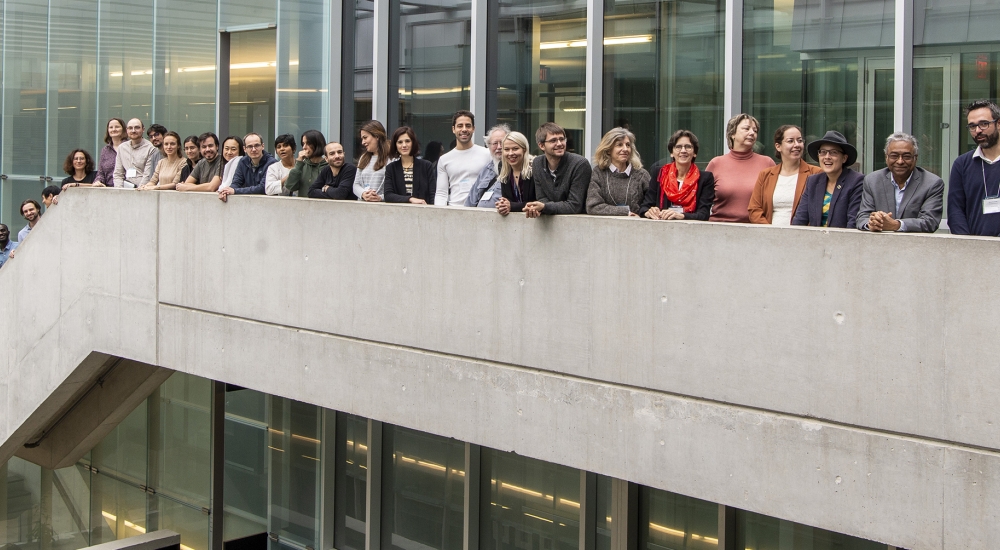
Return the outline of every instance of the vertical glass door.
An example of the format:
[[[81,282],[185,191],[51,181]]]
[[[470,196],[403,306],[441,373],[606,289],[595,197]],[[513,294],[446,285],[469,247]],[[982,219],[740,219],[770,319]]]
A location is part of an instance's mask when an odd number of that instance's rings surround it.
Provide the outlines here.
[[[230,44],[230,79],[229,134],[242,137],[249,132],[255,132],[261,136],[266,149],[271,150],[275,136],[276,102],[276,29],[264,29],[232,33]]]

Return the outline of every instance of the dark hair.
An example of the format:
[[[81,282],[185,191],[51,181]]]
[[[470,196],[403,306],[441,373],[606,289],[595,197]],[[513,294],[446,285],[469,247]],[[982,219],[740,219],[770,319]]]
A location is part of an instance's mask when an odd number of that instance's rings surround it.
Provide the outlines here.
[[[378,120],[370,120],[361,125],[359,132],[363,131],[368,133],[376,139],[377,143],[377,156],[376,161],[373,167],[373,171],[379,171],[387,164],[390,158],[389,153],[389,146],[386,133],[383,125]],[[357,168],[362,171],[367,166],[371,159],[372,155],[369,151],[365,150],[358,161]]]
[[[682,129],[674,132],[668,140],[668,153],[672,152],[677,142],[681,137],[687,137],[691,142],[695,155],[697,155],[699,148],[699,142],[697,137],[691,130]]]
[[[452,119],[452,128],[457,124],[457,119],[461,117],[469,117],[474,127],[475,125],[475,119],[474,115],[471,111],[465,110],[459,110],[454,113]]]
[[[198,136],[194,135],[190,135],[185,138],[181,144],[183,148],[183,146],[190,142],[194,143],[196,146],[200,145],[200,141]]]
[[[220,145],[219,138],[215,133],[211,132],[205,132],[198,137],[198,143],[199,147],[205,140],[209,138],[213,139],[213,140],[217,147],[221,146]]]
[[[124,120],[120,118],[116,117],[112,117],[106,124],[106,132],[104,140],[105,144],[112,144],[112,139],[107,129],[111,121],[115,121],[119,122],[123,132],[125,131],[126,124]]]
[[[46,187],[42,191],[41,196],[44,198],[52,196],[59,195],[61,191],[61,187],[55,185],[51,185]]]
[[[152,124],[147,130],[147,136],[154,132],[158,133],[165,136],[168,132],[167,128],[159,124]]]
[[[442,154],[443,144],[437,141],[432,141],[427,144],[424,154],[423,159],[435,164]]]
[[[65,173],[71,176],[75,175],[75,169],[73,165],[73,161],[75,154],[79,152],[84,154],[86,162],[84,171],[88,174],[94,170],[94,161],[90,154],[85,150],[81,148],[77,148],[70,152],[66,158],[63,165],[63,169]]]
[[[32,199],[27,199],[21,203],[19,211],[23,217],[23,207],[29,203],[34,205],[36,209],[40,214],[41,210],[41,206],[36,200]]]
[[[290,134],[283,134],[276,137],[274,143],[275,151],[279,145],[285,145],[289,147],[294,151],[297,149],[297,144],[294,135]]]
[[[389,143],[389,158],[400,158],[396,143],[404,135],[409,136],[412,142],[410,153],[411,156],[416,157],[419,153],[420,149],[420,145],[414,130],[408,126],[404,126],[397,128],[393,134]]]
[[[313,149],[313,158],[318,155],[322,157],[325,153],[325,147],[327,143],[325,136],[319,131],[314,129],[312,130],[308,130],[302,134],[301,139]]]
[[[795,129],[799,131],[800,135],[804,135],[802,129],[796,125],[787,124],[779,127],[775,132],[773,142],[776,145],[782,143],[784,138],[784,134],[791,129]],[[775,158],[780,161],[781,157],[780,152],[776,150],[774,154]]]
[[[561,127],[553,122],[545,122],[540,126],[536,132],[536,143],[540,145],[545,142],[548,134],[552,134],[565,136],[565,130]]]
[[[245,156],[245,152],[244,143],[243,139],[237,136],[231,135],[222,140],[222,148],[226,142],[230,140],[235,140],[238,144],[238,156]],[[221,156],[222,152],[220,149],[219,153]]]
[[[988,108],[991,112],[993,119],[1000,119],[1000,107],[993,101],[986,99],[979,99],[972,102],[966,107],[965,112],[966,116],[972,111],[984,108]]]

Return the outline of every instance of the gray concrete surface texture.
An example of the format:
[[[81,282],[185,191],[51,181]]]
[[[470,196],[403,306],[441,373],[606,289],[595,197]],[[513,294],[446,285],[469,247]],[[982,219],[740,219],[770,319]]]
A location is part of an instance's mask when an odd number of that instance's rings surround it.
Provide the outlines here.
[[[93,351],[173,369],[396,424],[570,466],[789,520],[913,549],[990,548],[1000,537],[1000,411],[995,407],[1000,377],[990,343],[1000,316],[992,275],[1000,270],[997,240],[933,235],[863,234],[857,231],[767,227],[576,216],[532,220],[485,211],[243,196],[224,204],[212,196],[72,189],[0,273],[0,343],[1,452],[22,443],[19,428]]]

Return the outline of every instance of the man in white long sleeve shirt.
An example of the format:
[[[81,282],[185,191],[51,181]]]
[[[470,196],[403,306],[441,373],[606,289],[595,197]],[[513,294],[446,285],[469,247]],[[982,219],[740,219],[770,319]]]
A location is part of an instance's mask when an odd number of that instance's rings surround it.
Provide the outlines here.
[[[437,170],[437,185],[434,204],[438,206],[463,206],[471,189],[483,167],[492,160],[489,150],[472,142],[475,130],[473,113],[461,109],[453,115],[452,131],[456,138],[456,147],[439,158]]]
[[[136,188],[148,183],[152,176],[155,168],[154,160],[157,149],[147,140],[143,138],[144,126],[139,119],[133,118],[126,124],[126,130],[129,140],[121,143],[118,150],[113,176],[114,186],[122,188]]]

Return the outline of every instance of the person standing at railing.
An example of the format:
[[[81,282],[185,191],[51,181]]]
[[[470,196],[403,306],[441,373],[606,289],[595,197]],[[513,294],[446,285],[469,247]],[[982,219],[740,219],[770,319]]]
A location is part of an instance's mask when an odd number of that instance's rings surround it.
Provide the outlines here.
[[[236,194],[243,195],[251,194],[264,195],[266,187],[266,176],[269,166],[278,161],[264,149],[262,138],[259,134],[251,132],[244,137],[243,142],[246,154],[237,164],[231,185],[220,189],[218,195],[220,200],[227,203],[227,196]]]
[[[691,131],[682,129],[671,134],[667,147],[673,161],[660,168],[654,181],[650,183],[638,214],[643,217],[655,220],[708,220],[714,200],[714,176],[711,172],[699,170],[695,162],[699,149],[698,137]]]
[[[501,165],[498,174],[495,179],[499,186],[493,184],[485,193],[498,194],[499,197],[489,197],[484,194],[479,201],[478,207],[489,207],[491,203],[501,215],[505,216],[512,212],[522,212],[526,204],[536,199],[536,191],[532,166],[533,157],[529,152],[528,138],[519,132],[509,132],[501,142]]]
[[[1000,236],[1000,127],[1000,109],[995,102],[983,99],[972,102],[966,109],[967,127],[978,148],[958,157],[953,163],[949,183],[947,221],[950,233],[963,235]]]
[[[87,185],[81,184],[81,186],[89,186],[98,187],[113,186],[115,166],[119,147],[126,137],[125,130],[126,125],[123,119],[119,118],[111,118],[106,125],[105,146],[101,151],[99,155],[98,168],[93,184]]]
[[[216,192],[222,183],[223,158],[219,153],[219,143],[218,136],[210,131],[200,135],[198,139],[201,158],[185,181],[176,185],[176,191],[201,192]]]
[[[389,144],[385,129],[379,121],[371,120],[362,125],[360,131],[361,140],[364,151],[358,162],[358,172],[354,182],[353,189],[354,193],[360,200],[370,202],[379,202],[383,200],[385,173],[385,168],[391,159],[389,155]]]
[[[353,191],[353,186],[357,173],[357,168],[352,164],[346,162],[346,156],[342,144],[335,142],[331,142],[325,145],[325,156],[324,167],[309,190],[308,198],[339,200],[358,200]]]
[[[11,240],[8,226],[4,224],[0,224],[0,269],[7,262],[10,257],[15,248],[20,244]]]
[[[238,136],[228,136],[223,140],[222,145],[223,170],[220,190],[231,186],[236,169],[239,163],[246,154],[245,150],[244,139]]]
[[[289,173],[285,186],[289,193],[301,197],[308,197],[312,185],[328,165],[325,155],[327,143],[324,135],[316,130],[308,130],[301,135],[301,148],[294,166]]]
[[[181,173],[186,163],[186,159],[180,154],[180,137],[176,132],[167,131],[161,140],[163,157],[157,164],[152,177],[147,184],[138,189],[143,190],[173,190],[180,181]]]
[[[731,152],[714,158],[707,164],[706,171],[713,173],[715,184],[715,200],[709,221],[750,223],[749,206],[755,183],[760,172],[776,165],[771,158],[753,152],[761,126],[755,117],[742,113],[731,118],[727,123],[726,138]]]
[[[434,204],[438,206],[464,206],[469,194],[482,170],[493,158],[488,149],[473,143],[473,138],[475,131],[475,118],[472,112],[461,109],[452,115],[452,131],[456,139],[456,147],[440,157],[437,164],[437,178]]]
[[[143,137],[144,127],[142,122],[137,117],[128,121],[125,129],[129,140],[119,145],[114,172],[114,187],[134,189],[147,183],[151,178],[155,168],[153,161],[157,149],[147,140]]]
[[[20,212],[22,216],[28,223],[18,232],[18,244],[22,243],[30,233],[40,220],[42,215],[41,206],[38,202],[33,199],[28,199],[23,201],[20,208]]]
[[[592,176],[591,163],[583,156],[567,152],[567,137],[564,129],[553,122],[545,122],[536,132],[535,139],[543,154],[535,157],[532,163],[532,170],[536,193],[538,200],[529,202],[525,206],[525,215],[529,218],[536,218],[542,215],[575,214],[584,213],[588,187]]]
[[[586,213],[592,215],[637,216],[651,179],[649,174],[643,167],[636,147],[634,134],[623,128],[614,128],[604,135],[594,154],[594,164],[586,201]]]
[[[97,172],[94,168],[94,164],[93,159],[87,151],[83,149],[74,149],[67,157],[64,162],[63,169],[69,175],[61,181],[62,189],[92,184],[97,176]]]
[[[807,178],[822,171],[819,167],[808,164],[801,159],[805,148],[801,128],[793,125],[783,125],[774,133],[774,145],[780,164],[760,172],[755,183],[748,208],[750,223],[788,226],[797,207]]]
[[[835,131],[828,131],[822,138],[808,144],[809,155],[818,159],[823,173],[816,174],[807,178],[804,190],[792,221],[792,225],[802,225],[845,228],[854,227],[861,202],[863,175],[850,168],[856,161],[858,154],[856,148],[848,142],[843,135]]]
[[[393,203],[405,203],[426,205],[433,203],[436,189],[436,173],[432,163],[417,157],[420,150],[420,144],[413,129],[407,125],[397,129],[390,140],[389,157],[397,159],[387,165],[385,171],[385,201]]]
[[[502,144],[504,139],[511,131],[507,124],[500,124],[491,128],[486,137],[487,148],[492,156],[492,160],[486,164],[480,172],[463,206],[472,207],[480,206],[480,199],[493,184],[499,172],[502,154]],[[488,207],[494,207],[500,193],[493,195]]]
[[[274,141],[275,155],[278,161],[269,166],[265,179],[265,193],[269,195],[289,195],[286,185],[288,177],[295,165],[295,156],[296,145],[294,136],[291,134],[281,134]]]
[[[856,228],[875,232],[890,231],[934,233],[941,222],[944,181],[936,175],[916,166],[918,158],[918,142],[914,136],[904,133],[894,133],[887,138],[885,152],[887,168],[876,171],[866,176],[863,183],[861,206],[856,219]]]

